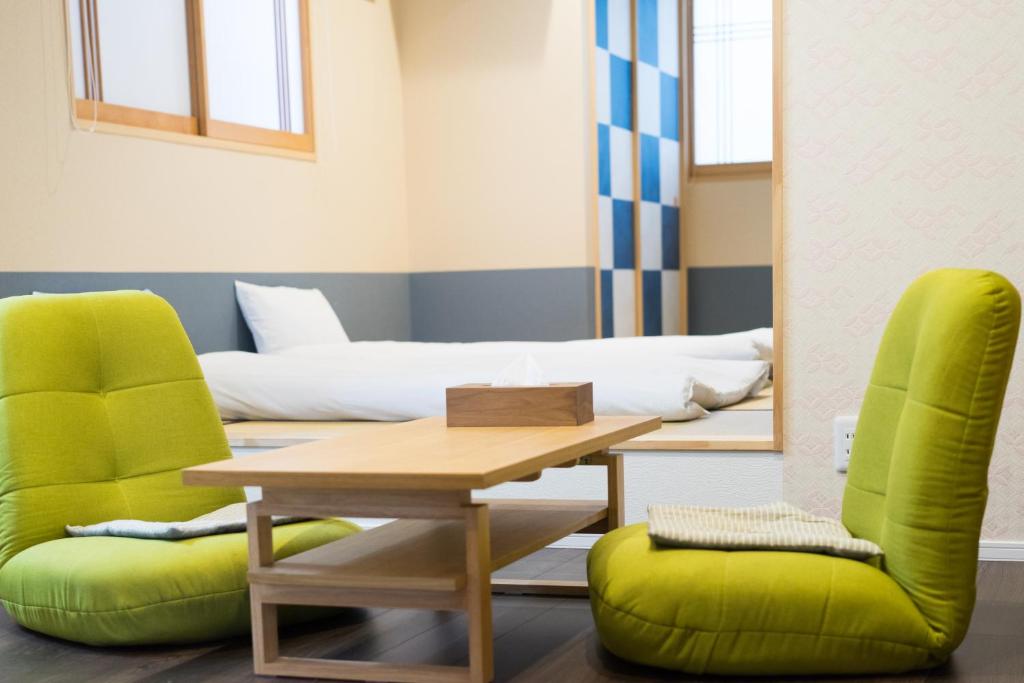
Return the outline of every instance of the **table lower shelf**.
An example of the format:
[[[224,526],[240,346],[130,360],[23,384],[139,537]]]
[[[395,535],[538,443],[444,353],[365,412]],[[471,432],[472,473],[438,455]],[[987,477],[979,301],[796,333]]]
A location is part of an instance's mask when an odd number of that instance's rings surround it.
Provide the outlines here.
[[[465,527],[461,520],[416,520],[402,519],[287,558],[249,572],[249,581],[257,585],[303,587],[329,587],[366,590],[381,590],[458,592],[466,585]],[[474,501],[488,503],[490,515],[491,572],[495,571],[572,533],[579,531],[607,518],[607,503],[603,501]]]

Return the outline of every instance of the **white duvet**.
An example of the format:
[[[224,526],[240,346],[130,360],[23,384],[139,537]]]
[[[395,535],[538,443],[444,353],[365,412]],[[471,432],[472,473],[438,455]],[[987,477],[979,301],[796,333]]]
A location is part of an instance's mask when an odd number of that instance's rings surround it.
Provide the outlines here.
[[[549,382],[593,381],[595,414],[658,415],[669,421],[689,420],[705,415],[707,410],[727,406],[760,391],[768,381],[771,352],[771,330],[755,330],[750,332],[716,336],[641,337],[561,342],[491,342],[469,343],[365,342],[296,347],[277,353],[217,352],[200,355],[201,366],[223,419],[309,420],[405,420],[444,414],[445,387],[468,383],[489,383],[505,368],[527,353],[533,356]]]

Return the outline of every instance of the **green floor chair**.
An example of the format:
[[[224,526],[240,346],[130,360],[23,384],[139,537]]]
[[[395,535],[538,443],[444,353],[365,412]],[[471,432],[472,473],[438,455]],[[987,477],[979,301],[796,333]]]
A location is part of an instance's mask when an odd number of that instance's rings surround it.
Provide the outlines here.
[[[631,525],[603,536],[587,558],[592,608],[602,643],[617,656],[640,663],[691,673],[751,675],[897,673],[936,665],[946,660],[964,638],[974,605],[979,534],[986,503],[988,467],[1018,333],[1021,300],[1012,285],[999,275],[984,271],[938,270],[919,278],[903,296],[887,325],[860,413],[843,502],[842,521],[853,534],[881,545],[885,559],[872,564],[822,555],[785,552],[735,552],[656,548],[648,538],[645,525]]]
[[[240,489],[183,487],[181,468],[231,457],[223,429],[192,347],[171,306],[155,295],[139,292],[27,296],[0,300],[0,602],[20,625],[49,635],[95,645],[115,645],[193,642],[243,633],[249,629],[246,534],[227,534],[180,541],[165,541],[102,537],[66,538],[65,525],[85,525],[121,518],[167,521],[186,520],[245,499]],[[358,528],[343,521],[317,521],[277,527],[274,534],[277,557],[284,557],[344,537]],[[311,615],[307,612],[292,612],[297,619]]]

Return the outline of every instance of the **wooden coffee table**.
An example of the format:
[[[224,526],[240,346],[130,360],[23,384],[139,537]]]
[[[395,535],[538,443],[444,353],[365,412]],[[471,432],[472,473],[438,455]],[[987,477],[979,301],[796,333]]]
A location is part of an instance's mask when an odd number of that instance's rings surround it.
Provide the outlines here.
[[[455,681],[482,683],[492,680],[491,588],[542,592],[582,588],[565,582],[492,581],[490,573],[574,532],[604,532],[623,524],[623,473],[620,454],[609,454],[607,448],[660,427],[660,419],[644,417],[597,417],[593,423],[569,427],[446,427],[444,418],[430,418],[186,469],[184,483],[205,486],[261,486],[264,499],[248,505],[249,563],[255,671],[259,674],[394,682]],[[469,667],[455,667],[330,660],[282,656],[278,648],[277,605],[408,608],[467,611],[469,635]],[[510,481],[536,479],[545,468],[580,465],[607,467],[608,500],[485,500],[473,497],[472,492]],[[275,562],[272,551],[270,516],[276,514],[316,517],[350,516],[398,518],[393,522]]]

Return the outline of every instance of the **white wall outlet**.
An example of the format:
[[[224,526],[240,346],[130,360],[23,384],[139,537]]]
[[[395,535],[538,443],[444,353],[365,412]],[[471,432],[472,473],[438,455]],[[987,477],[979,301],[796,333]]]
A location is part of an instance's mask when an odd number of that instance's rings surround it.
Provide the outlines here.
[[[834,418],[833,432],[834,440],[834,466],[837,471],[845,473],[848,467],[854,439],[857,420],[857,416],[838,416]]]

